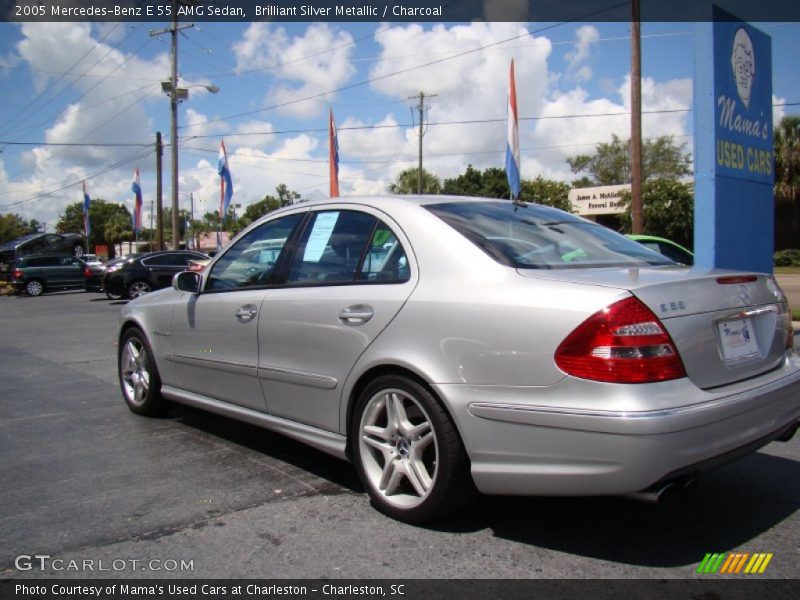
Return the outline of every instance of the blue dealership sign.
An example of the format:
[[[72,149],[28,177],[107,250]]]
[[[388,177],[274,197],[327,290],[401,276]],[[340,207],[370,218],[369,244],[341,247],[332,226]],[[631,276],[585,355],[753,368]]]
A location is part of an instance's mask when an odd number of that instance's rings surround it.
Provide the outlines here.
[[[772,185],[774,179],[773,170],[773,138],[771,67],[771,44],[768,36],[748,24],[740,22],[723,21],[714,23],[714,48],[716,103],[716,152],[717,174],[752,181],[760,181]]]
[[[717,7],[712,7],[712,21],[696,23],[694,107],[695,111],[695,244],[696,264],[701,267],[771,272],[774,247],[774,204],[773,195],[774,173],[772,102],[771,41],[769,36]]]

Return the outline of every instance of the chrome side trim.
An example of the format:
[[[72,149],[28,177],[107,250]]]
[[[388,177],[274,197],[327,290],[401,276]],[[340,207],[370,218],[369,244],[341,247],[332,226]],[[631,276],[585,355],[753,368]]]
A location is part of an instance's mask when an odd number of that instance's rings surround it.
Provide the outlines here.
[[[272,380],[287,383],[323,389],[335,389],[338,384],[338,380],[332,377],[306,372],[287,369],[264,365],[258,365],[258,378],[263,379]]]
[[[153,335],[165,337],[171,337],[171,333],[157,330],[152,330]]]
[[[180,364],[223,371],[253,377],[257,377],[257,368],[255,364],[241,363],[209,358],[202,358],[171,353],[164,355],[164,359]]]
[[[343,460],[349,461],[346,454],[346,437],[338,434],[263,413],[239,406],[230,404],[204,396],[169,386],[163,385],[161,391],[162,395],[167,399],[255,425],[290,437]]]

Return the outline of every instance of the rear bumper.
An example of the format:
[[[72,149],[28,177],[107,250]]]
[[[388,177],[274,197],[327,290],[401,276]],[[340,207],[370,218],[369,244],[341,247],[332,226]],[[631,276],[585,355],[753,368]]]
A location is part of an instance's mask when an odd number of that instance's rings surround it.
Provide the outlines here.
[[[567,380],[556,386],[544,388],[500,388],[496,386],[441,385],[434,386],[453,414],[470,456],[474,481],[483,493],[534,495],[617,495],[640,491],[674,476],[693,475],[749,452],[779,437],[800,420],[800,360],[792,355],[779,370],[725,392],[708,392],[695,387],[687,379],[642,386],[619,386]],[[584,393],[581,407],[570,393]],[[650,410],[640,410],[647,402],[658,406]],[[600,406],[619,406],[612,410],[600,410]],[[587,389],[595,390],[591,396],[585,396]]]

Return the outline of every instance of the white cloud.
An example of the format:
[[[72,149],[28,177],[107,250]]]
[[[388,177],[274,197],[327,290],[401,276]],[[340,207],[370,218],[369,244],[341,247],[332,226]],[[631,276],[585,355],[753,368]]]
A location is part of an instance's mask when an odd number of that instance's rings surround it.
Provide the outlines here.
[[[320,23],[309,25],[302,36],[290,37],[283,27],[273,28],[268,23],[252,23],[246,30],[242,39],[232,46],[237,61],[236,70],[240,73],[256,69],[269,71],[274,81],[266,99],[266,103],[284,105],[278,109],[281,113],[299,117],[310,117],[320,114],[324,106],[317,102],[299,100],[338,88],[347,82],[356,71],[350,61],[353,45],[353,38],[348,32]]]

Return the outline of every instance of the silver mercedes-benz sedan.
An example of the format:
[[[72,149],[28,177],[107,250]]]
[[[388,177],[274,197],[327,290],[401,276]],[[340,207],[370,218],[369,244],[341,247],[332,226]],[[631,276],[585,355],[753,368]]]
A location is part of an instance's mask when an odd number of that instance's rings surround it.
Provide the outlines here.
[[[146,415],[162,414],[174,401],[259,425],[353,462],[376,508],[396,518],[417,523],[455,510],[475,489],[488,494],[565,495],[650,495],[687,483],[702,471],[750,452],[776,439],[788,440],[800,424],[800,358],[795,354],[787,300],[771,275],[689,269],[597,224],[549,207],[498,200],[437,196],[353,198],[304,203],[270,213],[244,231],[202,271],[177,274],[172,287],[136,299],[122,310],[119,337],[119,376],[125,401],[133,412]]]

